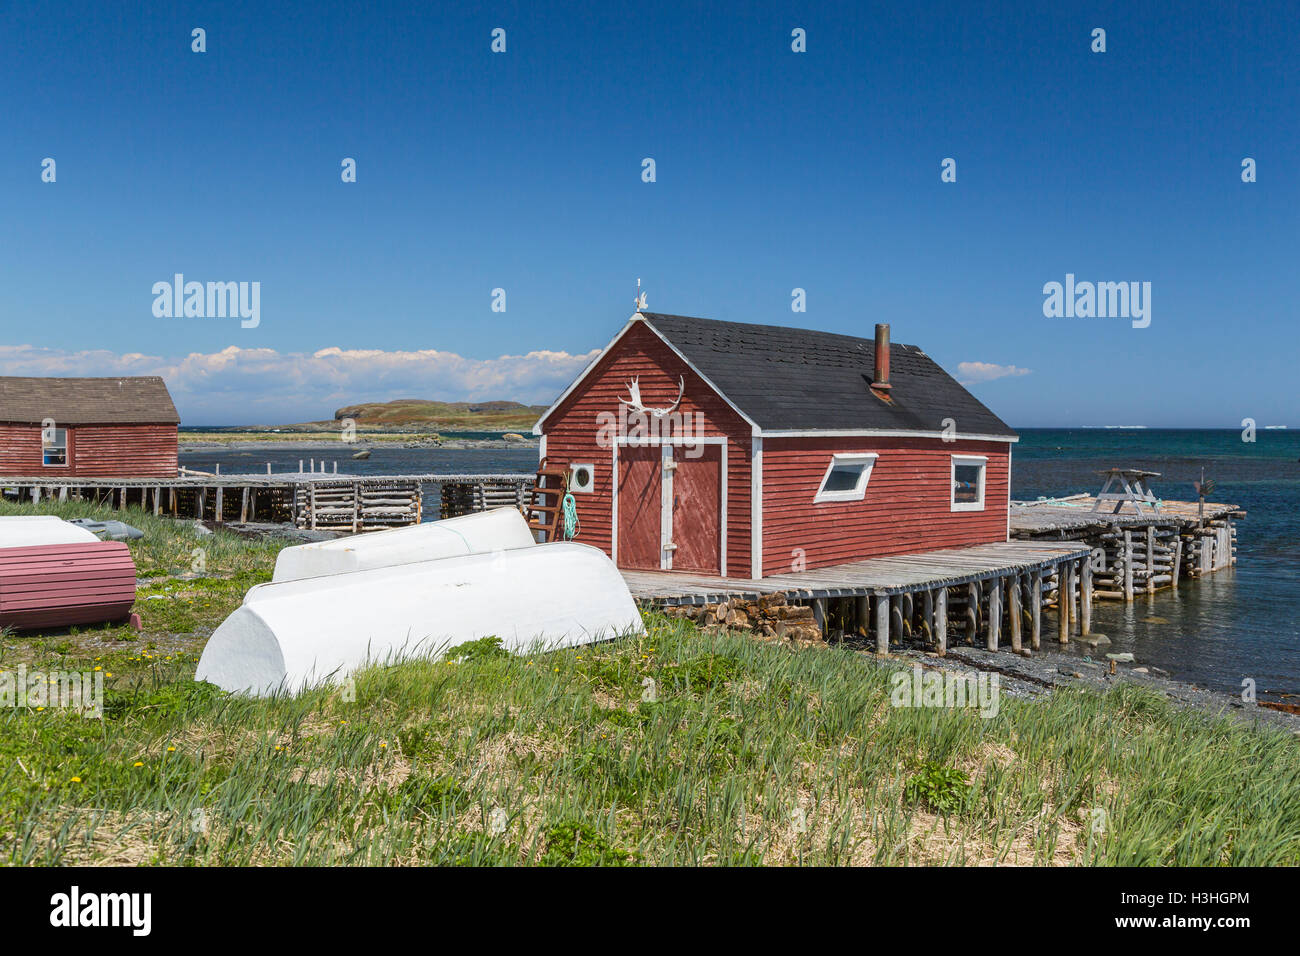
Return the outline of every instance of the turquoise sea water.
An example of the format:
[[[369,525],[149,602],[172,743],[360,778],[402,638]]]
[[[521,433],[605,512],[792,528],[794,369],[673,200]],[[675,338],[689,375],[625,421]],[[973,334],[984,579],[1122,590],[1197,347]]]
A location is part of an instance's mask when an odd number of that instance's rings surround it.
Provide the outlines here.
[[[1243,443],[1240,430],[1193,430],[1035,429],[1023,431],[1013,453],[1012,494],[1021,499],[1098,491],[1103,480],[1096,472],[1112,466],[1129,466],[1161,473],[1151,484],[1158,496],[1174,500],[1196,500],[1192,484],[1204,474],[1218,483],[1211,500],[1239,505],[1249,514],[1238,526],[1238,567],[1171,591],[1140,598],[1127,608],[1099,601],[1093,628],[1113,639],[1112,651],[1131,651],[1139,662],[1149,662],[1182,679],[1218,689],[1239,692],[1244,678],[1253,678],[1259,691],[1300,694],[1300,431],[1258,430],[1255,443]]]
[[[1113,640],[1110,652],[1131,651],[1138,661],[1155,665],[1181,679],[1227,691],[1240,691],[1243,678],[1252,678],[1261,692],[1300,693],[1300,431],[1259,430],[1254,443],[1244,443],[1238,430],[1026,429],[1013,454],[1012,495],[1019,499],[1098,491],[1103,480],[1096,472],[1117,465],[1161,472],[1152,486],[1165,499],[1195,500],[1192,482],[1204,474],[1218,482],[1212,500],[1237,504],[1249,513],[1238,530],[1239,567],[1169,592],[1140,598],[1128,607],[1099,602],[1093,627]],[[264,471],[268,459],[277,472],[296,468],[300,457],[337,462],[341,474],[532,472],[537,452],[532,448],[441,450],[375,448],[368,461],[351,461],[346,452],[199,452],[182,455],[182,464],[207,470],[220,461],[223,472]],[[426,513],[436,514],[436,501],[426,501]]]

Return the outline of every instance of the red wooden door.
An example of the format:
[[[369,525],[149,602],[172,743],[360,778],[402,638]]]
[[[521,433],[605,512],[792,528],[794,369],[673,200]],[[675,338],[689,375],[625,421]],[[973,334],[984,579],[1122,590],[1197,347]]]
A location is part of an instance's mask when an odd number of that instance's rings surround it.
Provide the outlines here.
[[[673,477],[672,542],[676,545],[672,555],[672,570],[721,574],[721,548],[722,484],[721,445],[705,445],[690,449],[679,447],[672,449],[675,466]],[[702,451],[696,458],[688,456]]]
[[[619,449],[619,472],[617,486],[618,535],[617,566],[632,569],[660,570],[662,555],[662,448],[656,446],[627,446]]]

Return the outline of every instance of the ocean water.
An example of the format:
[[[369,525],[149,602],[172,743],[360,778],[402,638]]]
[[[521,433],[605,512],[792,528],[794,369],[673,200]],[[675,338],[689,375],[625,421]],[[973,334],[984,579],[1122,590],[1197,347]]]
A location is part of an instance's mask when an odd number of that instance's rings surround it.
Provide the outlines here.
[[[1258,430],[1255,443],[1243,442],[1240,430],[1075,429],[1065,430],[1023,430],[1013,452],[1012,493],[1017,500],[1098,491],[1104,480],[1097,472],[1116,465],[1160,472],[1151,485],[1158,496],[1172,500],[1196,500],[1192,482],[1204,475],[1218,483],[1209,500],[1237,504],[1248,513],[1238,524],[1238,566],[1170,591],[1140,597],[1128,606],[1094,601],[1094,630],[1108,636],[1114,644],[1095,653],[1127,651],[1187,682],[1239,694],[1244,679],[1253,679],[1259,692],[1300,694],[1300,431]]]
[[[1020,500],[1099,491],[1103,478],[1096,473],[1116,465],[1160,472],[1152,484],[1157,495],[1172,500],[1196,500],[1192,482],[1204,475],[1218,483],[1211,500],[1236,504],[1249,513],[1238,527],[1238,567],[1149,597],[1141,596],[1129,607],[1103,601],[1094,603],[1094,629],[1114,642],[1092,653],[1132,652],[1138,662],[1154,665],[1187,682],[1235,693],[1249,677],[1262,694],[1300,693],[1300,431],[1259,430],[1254,443],[1245,443],[1239,430],[1075,429],[1025,429],[1013,453],[1012,496]],[[346,451],[204,451],[182,454],[182,464],[209,471],[219,461],[223,473],[264,472],[269,460],[275,471],[297,470],[299,459],[314,458],[349,474],[456,473],[531,473],[536,465],[536,448],[448,449],[396,449],[376,447],[368,461],[352,461]],[[428,498],[425,514],[436,514],[437,498]],[[1081,645],[1071,645],[1068,653],[1089,654]]]

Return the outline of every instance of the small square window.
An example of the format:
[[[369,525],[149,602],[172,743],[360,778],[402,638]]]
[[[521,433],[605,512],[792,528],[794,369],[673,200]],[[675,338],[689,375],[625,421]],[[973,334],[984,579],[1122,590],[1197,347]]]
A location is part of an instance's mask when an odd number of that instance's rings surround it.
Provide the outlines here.
[[[878,456],[874,453],[833,455],[815,498],[815,503],[862,500],[875,462]]]
[[[953,456],[951,476],[951,511],[984,511],[986,458],[981,456]]]
[[[67,466],[67,440],[66,429],[56,428],[42,428],[42,442],[43,466]]]

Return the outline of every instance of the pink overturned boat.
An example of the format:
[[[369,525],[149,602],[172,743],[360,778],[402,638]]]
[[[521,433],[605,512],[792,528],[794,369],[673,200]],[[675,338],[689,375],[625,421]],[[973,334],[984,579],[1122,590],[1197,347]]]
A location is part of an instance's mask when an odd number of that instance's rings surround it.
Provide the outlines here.
[[[101,541],[90,532],[57,519],[0,518],[0,626],[21,629],[73,626],[130,619],[135,598],[136,568],[126,544]]]

